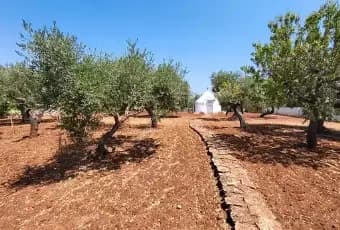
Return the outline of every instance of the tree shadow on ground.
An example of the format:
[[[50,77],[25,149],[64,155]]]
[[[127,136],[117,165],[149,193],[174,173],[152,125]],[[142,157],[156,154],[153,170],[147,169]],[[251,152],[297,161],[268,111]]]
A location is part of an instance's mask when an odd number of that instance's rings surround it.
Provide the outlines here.
[[[301,137],[301,133],[305,133],[307,131],[307,127],[305,126],[294,125],[280,124],[248,124],[248,128],[247,128],[246,132],[251,133],[266,135],[286,136],[290,136],[291,135],[297,137]],[[325,139],[333,141],[340,141],[340,130],[336,130],[331,128],[327,128],[321,133],[317,135],[321,139]]]
[[[151,128],[151,124],[129,124],[129,128],[138,129],[144,130],[148,128]]]
[[[82,146],[76,145],[69,145],[62,148],[44,165],[26,166],[26,167],[22,175],[14,181],[9,182],[11,188],[18,189],[28,186],[35,185],[44,185],[54,183],[75,177],[81,172],[85,172],[90,170],[111,171],[120,169],[121,165],[127,162],[134,162],[138,163],[154,154],[158,146],[152,138],[139,139],[134,139],[130,136],[124,136],[120,135],[113,139],[109,145],[115,150],[103,159],[99,159],[91,154],[91,150],[96,149],[96,143],[90,143]]]
[[[150,115],[142,113],[143,114],[139,114],[133,115],[130,117],[141,118],[150,118]]]
[[[44,123],[48,123],[55,122],[58,120],[55,118],[44,118],[39,122]]]
[[[279,118],[275,117],[275,115],[268,115],[264,117],[256,116],[258,117],[252,117],[255,118],[256,120],[256,118],[264,120],[276,120]]]
[[[338,130],[333,129],[331,128],[327,128],[323,133],[318,136],[322,137],[320,138],[327,139],[335,141],[340,141],[340,131]]]
[[[313,149],[308,149],[305,145],[305,136],[304,127],[281,125],[250,125],[246,131],[239,134],[228,134],[222,133],[213,135],[212,140],[217,149],[226,149],[231,150],[230,154],[234,156],[240,160],[254,163],[277,164],[279,163],[285,166],[296,165],[307,167],[311,167],[315,169],[329,166],[329,162],[339,164],[340,150],[340,145],[332,145],[323,141],[320,142],[317,148]]]
[[[294,125],[278,124],[247,124],[246,132],[249,133],[257,134],[261,135],[278,136],[288,136],[286,137],[292,136],[296,138],[302,137],[301,134],[303,134],[307,129],[307,127],[303,126]]]
[[[174,114],[170,114],[168,115],[162,115],[161,118],[179,118],[182,116]]]
[[[166,115],[162,115],[161,118],[179,118],[182,116],[175,114],[170,114]],[[149,118],[151,119],[150,115],[146,114],[137,114],[139,115],[135,115],[131,117],[142,118]]]
[[[239,125],[232,126],[228,125],[223,126],[219,125],[203,125],[205,126],[201,126],[204,127],[205,129],[220,130],[233,128],[234,129],[240,130],[240,129]]]
[[[44,129],[49,130],[56,130],[61,129],[61,125],[57,124],[55,126],[51,127],[47,127]]]
[[[226,117],[203,117],[199,118],[195,118],[197,119],[205,121],[212,121],[216,122],[221,121],[228,121],[228,118]]]
[[[25,136],[24,136],[16,140],[12,141],[14,143],[18,143],[26,139],[30,138],[31,137],[27,135]],[[40,135],[39,133],[38,136]]]

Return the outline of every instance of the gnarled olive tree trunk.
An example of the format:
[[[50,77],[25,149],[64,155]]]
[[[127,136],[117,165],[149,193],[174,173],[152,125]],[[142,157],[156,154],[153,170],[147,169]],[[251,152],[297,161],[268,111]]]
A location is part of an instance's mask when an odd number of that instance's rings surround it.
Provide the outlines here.
[[[228,116],[229,112],[231,112],[231,108],[229,104],[228,106],[227,104],[226,109],[225,115]]]
[[[39,110],[32,110],[30,109],[26,111],[26,113],[29,119],[30,125],[30,137],[34,137],[38,136],[39,123],[40,123],[43,116],[43,112]]]
[[[272,105],[270,110],[267,110],[260,115],[260,118],[262,118],[266,116],[266,115],[273,114],[275,110],[274,105],[273,107]]]
[[[103,135],[99,141],[97,148],[97,153],[101,155],[106,155],[109,151],[108,144],[112,138],[114,134],[119,128],[124,121],[128,118],[128,116],[124,116],[120,121],[118,113],[114,113],[116,114],[113,114],[115,122],[110,130]]]
[[[318,125],[318,121],[316,120],[310,120],[307,132],[307,147],[310,148],[315,148],[317,145],[317,139]]]
[[[242,129],[246,128],[247,125],[244,118],[242,113],[238,110],[238,107],[240,107],[240,104],[232,104],[231,107],[234,112],[234,116],[235,114],[238,119],[240,123],[240,128]]]
[[[115,113],[113,114],[115,122],[110,130],[103,135],[100,139],[97,148],[97,154],[103,156],[110,152],[108,144],[112,140],[113,136],[116,132],[126,120],[130,117],[139,113],[138,111],[133,113],[129,113],[126,111],[125,110],[125,115],[120,117],[118,113]]]
[[[22,105],[18,106],[19,109],[21,114],[22,122],[24,123],[28,123],[30,121],[29,112],[30,109],[28,109],[24,106],[23,105],[21,106]]]
[[[317,135],[324,132],[326,128],[324,126],[324,121],[323,119],[319,119],[317,120],[310,120],[307,132],[307,147],[310,148],[315,148],[317,145]]]
[[[146,109],[146,110],[150,116],[151,118],[151,126],[152,128],[156,128],[158,125],[158,120],[156,112],[154,108],[153,107],[149,107],[147,108]]]

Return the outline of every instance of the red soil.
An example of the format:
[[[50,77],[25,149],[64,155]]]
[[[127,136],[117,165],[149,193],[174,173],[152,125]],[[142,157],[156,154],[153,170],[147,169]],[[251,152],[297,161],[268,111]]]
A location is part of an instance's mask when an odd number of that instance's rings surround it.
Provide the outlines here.
[[[104,160],[94,160],[86,153],[96,145],[86,147],[72,146],[54,122],[42,123],[40,129],[40,136],[32,139],[23,137],[29,133],[29,125],[15,125],[13,130],[8,126],[0,126],[0,229],[72,229],[76,228],[99,229],[221,229],[225,227],[225,216],[221,207],[216,186],[205,147],[195,133],[188,128],[188,117],[163,119],[158,129],[149,129],[149,118],[130,118],[118,132],[113,143],[114,152]],[[97,137],[106,130],[103,128],[93,136]],[[106,122],[113,121],[106,118]]]

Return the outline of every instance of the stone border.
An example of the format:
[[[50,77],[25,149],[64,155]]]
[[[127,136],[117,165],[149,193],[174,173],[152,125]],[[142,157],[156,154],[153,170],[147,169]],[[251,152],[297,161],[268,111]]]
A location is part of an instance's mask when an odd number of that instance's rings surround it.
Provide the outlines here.
[[[265,200],[261,193],[258,192],[254,183],[249,179],[248,172],[242,166],[239,160],[232,156],[231,151],[227,149],[216,149],[214,143],[214,134],[210,131],[201,125],[193,124],[191,121],[189,127],[194,130],[200,136],[207,146],[208,153],[211,157],[212,162],[218,183],[222,200],[222,206],[227,214],[227,222],[231,225],[232,229],[241,230],[280,230],[282,229],[281,225],[266,204]],[[195,123],[202,123],[199,121],[195,121]]]

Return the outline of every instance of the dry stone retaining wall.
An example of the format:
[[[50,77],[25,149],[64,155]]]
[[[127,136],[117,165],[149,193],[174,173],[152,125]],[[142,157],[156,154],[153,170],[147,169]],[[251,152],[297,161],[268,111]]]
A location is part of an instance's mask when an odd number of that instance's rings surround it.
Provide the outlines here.
[[[209,152],[212,158],[212,162],[217,171],[217,175],[220,185],[221,193],[223,201],[226,205],[226,209],[228,216],[228,222],[232,225],[233,229],[240,230],[280,230],[282,229],[281,225],[266,204],[265,200],[261,193],[257,192],[255,184],[250,179],[247,171],[242,166],[239,160],[234,157],[228,149],[224,148],[217,148],[214,142],[214,133],[203,127],[200,121],[195,120],[190,123],[190,127],[199,134],[206,144]]]

